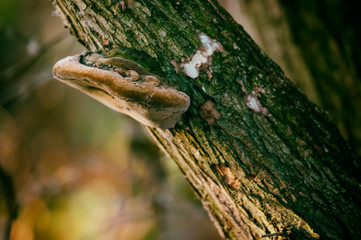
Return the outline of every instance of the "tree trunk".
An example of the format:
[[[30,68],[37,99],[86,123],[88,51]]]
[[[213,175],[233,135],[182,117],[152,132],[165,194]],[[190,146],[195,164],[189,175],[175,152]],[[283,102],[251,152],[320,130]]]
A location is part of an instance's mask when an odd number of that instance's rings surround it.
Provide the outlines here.
[[[262,235],[276,233],[295,239],[359,239],[361,235],[361,192],[360,157],[352,151],[328,116],[314,104],[290,82],[279,67],[262,52],[238,24],[213,0],[180,1],[142,0],[129,2],[126,9],[120,4],[113,4],[111,0],[53,0],[65,23],[73,35],[90,50],[95,51],[118,47],[132,48],[147,53],[159,64],[162,79],[169,85],[187,93],[191,99],[191,106],[174,128],[168,130],[147,128],[158,144],[177,164],[189,181],[223,237],[229,239],[260,239]],[[194,78],[188,77],[180,62],[190,62],[197,50],[204,53],[201,36],[207,36],[223,45],[223,51],[215,51],[209,64],[199,71],[199,76]]]
[[[222,0],[222,5],[231,10],[232,15],[239,21],[267,54],[280,65],[285,72],[302,91],[325,110],[330,113],[331,118],[337,125],[343,134],[354,149],[361,153],[361,113],[360,109],[361,103],[361,51],[361,31],[358,23],[361,22],[361,15],[357,13],[357,2],[351,1],[335,0],[331,2],[326,0],[313,1],[309,0],[288,1],[276,0],[255,0],[251,1],[243,0]]]

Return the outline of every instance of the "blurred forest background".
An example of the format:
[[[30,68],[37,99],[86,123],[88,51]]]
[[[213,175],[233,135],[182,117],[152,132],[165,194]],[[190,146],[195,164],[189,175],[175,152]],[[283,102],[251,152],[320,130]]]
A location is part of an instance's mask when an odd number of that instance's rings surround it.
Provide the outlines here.
[[[53,80],[51,70],[56,61],[69,55],[77,54],[85,50],[64,27],[49,0],[1,0],[0,5],[0,236],[8,234],[12,240],[52,239],[57,240],[102,239],[151,240],[165,239],[170,240],[213,240],[220,239],[216,230],[176,165],[159,150],[138,123],[111,110],[81,93]],[[326,109],[356,150],[360,151],[360,127],[356,129],[354,123],[360,122],[360,113],[355,112],[355,107],[360,101],[360,80],[354,75],[361,70],[356,65],[348,64],[354,52],[360,53],[359,49],[339,49],[339,42],[325,41],[325,46],[329,45],[340,55],[330,64],[319,59],[333,59],[333,56],[313,56],[313,50],[321,46],[316,45],[307,50],[308,55],[303,54],[305,50],[298,45],[286,15],[276,0],[253,1],[239,0],[223,0],[219,1],[266,52],[285,70],[286,74],[314,101]],[[315,27],[316,36],[308,33],[308,41],[316,40],[319,33],[327,39],[332,32],[326,31],[320,19],[313,19],[316,9],[309,8],[306,12],[312,16],[309,25]],[[328,75],[320,76],[331,80],[323,85],[316,81],[318,69],[329,69],[334,79],[343,78],[345,82],[333,82]],[[324,87],[330,85],[335,89],[351,89],[345,98]],[[334,6],[331,11],[341,11],[334,21],[339,21],[346,13]],[[353,116],[353,122],[345,118],[345,112]],[[351,25],[350,29],[343,29],[348,35],[353,34]],[[337,30],[344,28],[345,24],[333,26]],[[339,61],[344,62],[344,69],[339,70]],[[306,64],[315,65],[315,70]],[[316,65],[309,58],[318,61]],[[337,65],[335,71],[332,64]]]

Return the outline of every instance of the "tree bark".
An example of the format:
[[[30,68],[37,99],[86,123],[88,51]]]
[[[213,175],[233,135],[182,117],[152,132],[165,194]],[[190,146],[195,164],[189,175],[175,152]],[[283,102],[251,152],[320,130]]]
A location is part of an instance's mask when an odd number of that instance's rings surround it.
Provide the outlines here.
[[[353,1],[335,0],[331,2],[326,0],[315,1],[309,0],[290,1],[274,0],[256,0],[252,1],[242,0],[235,1],[231,0],[222,0],[223,5],[232,9],[232,15],[239,16],[238,20],[267,54],[278,63],[295,84],[305,92],[308,97],[318,104],[330,114],[331,118],[337,125],[344,136],[355,150],[361,153],[361,113],[359,109],[361,105],[361,54],[361,32],[358,24],[361,20],[361,15],[357,13],[357,3]]]
[[[53,0],[66,25],[74,36],[90,50],[94,51],[120,47],[130,48],[145,52],[159,64],[162,79],[169,85],[187,93],[191,99],[191,105],[175,128],[167,130],[147,128],[158,144],[176,163],[189,181],[223,237],[227,239],[260,239],[263,234],[280,233],[292,239],[357,239],[361,237],[361,192],[360,157],[352,151],[328,116],[293,85],[278,66],[264,54],[237,23],[213,0],[180,1],[142,0],[129,2],[125,11],[120,4],[113,4],[111,0]],[[178,72],[174,64],[189,61],[202,45],[199,37],[202,33],[221,43],[224,51],[215,53],[208,70],[200,70],[200,76],[194,79]]]

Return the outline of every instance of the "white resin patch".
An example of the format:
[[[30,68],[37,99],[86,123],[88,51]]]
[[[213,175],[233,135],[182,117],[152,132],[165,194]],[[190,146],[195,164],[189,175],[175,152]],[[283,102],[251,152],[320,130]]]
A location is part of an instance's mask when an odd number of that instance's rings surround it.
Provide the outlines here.
[[[253,94],[250,94],[246,96],[246,105],[250,108],[255,112],[260,112],[261,110],[261,108],[259,100],[258,101],[257,96]]]
[[[183,64],[183,66],[184,74],[194,79],[198,77],[199,75],[199,69],[203,66],[210,65],[211,61],[211,58],[215,51],[222,51],[223,49],[222,45],[216,40],[212,39],[205,34],[203,33],[199,35],[200,41],[201,41],[203,45],[198,49],[189,62]]]
[[[195,78],[199,76],[199,68],[202,64],[206,64],[208,60],[208,56],[205,53],[198,50],[190,62],[184,64],[184,73],[188,76],[192,78]]]
[[[220,43],[219,42],[208,37],[206,34],[203,33],[199,35],[200,39],[203,44],[203,45],[206,49],[207,56],[212,56],[215,51],[220,49],[222,47]]]
[[[262,91],[263,89],[256,91],[252,91],[252,93],[246,95],[245,98],[245,102],[247,106],[255,112],[261,112],[264,116],[269,115],[268,110],[264,107],[262,105],[258,98],[258,92]]]

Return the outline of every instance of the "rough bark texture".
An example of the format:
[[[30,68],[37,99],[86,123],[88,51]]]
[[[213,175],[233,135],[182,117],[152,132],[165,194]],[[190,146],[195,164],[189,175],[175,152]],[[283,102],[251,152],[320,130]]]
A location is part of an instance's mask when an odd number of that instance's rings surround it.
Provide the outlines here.
[[[232,7],[232,14],[239,16],[238,20],[246,29],[267,54],[278,63],[295,84],[301,88],[310,98],[331,114],[332,119],[355,150],[361,153],[361,113],[359,109],[361,105],[361,64],[361,32],[358,24],[361,20],[361,15],[356,12],[357,7],[356,2],[339,0],[330,1],[324,0],[317,1],[307,0],[290,1],[276,0],[240,0],[236,1],[230,0],[221,0],[226,7]]]
[[[228,239],[260,239],[262,234],[283,232],[293,239],[357,239],[361,237],[361,191],[360,158],[351,150],[327,115],[308,99],[286,78],[281,69],[264,54],[234,20],[214,0],[182,1],[134,1],[123,13],[120,6],[109,1],[83,0],[53,0],[73,35],[90,50],[98,50],[121,46],[144,51],[160,64],[163,79],[167,84],[187,93],[191,99],[191,107],[174,129],[167,130],[148,128],[152,136],[178,165],[189,181],[222,235]],[[200,32],[222,43],[224,51],[214,53],[210,73],[201,69],[199,78],[192,79],[176,71],[172,62],[191,57],[202,44],[199,39]]]

